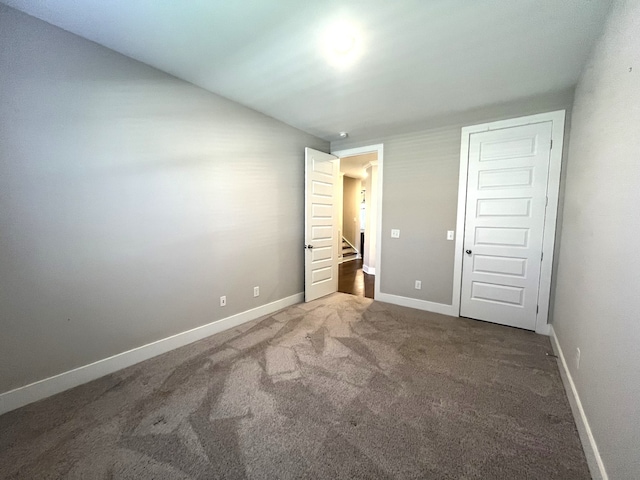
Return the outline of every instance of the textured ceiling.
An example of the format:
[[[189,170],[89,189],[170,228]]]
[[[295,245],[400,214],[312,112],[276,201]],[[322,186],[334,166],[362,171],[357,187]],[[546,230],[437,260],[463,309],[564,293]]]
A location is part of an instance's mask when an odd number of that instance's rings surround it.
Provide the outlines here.
[[[202,0],[179,1],[135,0],[0,0],[8,5],[323,138],[334,141],[339,131],[349,131],[351,138],[366,136],[368,131],[384,129],[392,133],[414,122],[482,106],[567,88],[575,84],[592,45],[602,27],[611,0],[404,0],[400,1]],[[336,68],[328,63],[320,46],[325,29],[340,21],[347,21],[359,30],[360,58],[347,68]]]

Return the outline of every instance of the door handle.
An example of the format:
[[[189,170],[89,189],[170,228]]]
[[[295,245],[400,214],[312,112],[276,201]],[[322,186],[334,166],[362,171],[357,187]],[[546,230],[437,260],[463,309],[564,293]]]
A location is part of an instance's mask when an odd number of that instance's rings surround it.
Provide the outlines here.
[[[305,249],[313,249],[313,246],[311,245],[305,245]]]
[[[472,253],[472,250],[467,249],[465,252],[469,255],[473,254]]]

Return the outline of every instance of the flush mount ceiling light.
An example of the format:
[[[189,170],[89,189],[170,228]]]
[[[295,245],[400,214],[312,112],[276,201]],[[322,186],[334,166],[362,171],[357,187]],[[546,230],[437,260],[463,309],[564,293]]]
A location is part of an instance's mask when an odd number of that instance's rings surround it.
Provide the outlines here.
[[[330,47],[334,54],[339,55],[345,55],[349,53],[355,47],[356,41],[355,37],[353,33],[347,30],[337,30],[329,37]]]
[[[343,139],[348,137],[348,133],[343,131],[344,132],[339,132],[339,134],[340,138],[344,138]]]
[[[326,30],[323,40],[323,46],[325,54],[329,63],[336,67],[344,67],[353,63],[360,54],[362,45],[361,35],[355,26],[347,22],[340,22],[333,25]]]

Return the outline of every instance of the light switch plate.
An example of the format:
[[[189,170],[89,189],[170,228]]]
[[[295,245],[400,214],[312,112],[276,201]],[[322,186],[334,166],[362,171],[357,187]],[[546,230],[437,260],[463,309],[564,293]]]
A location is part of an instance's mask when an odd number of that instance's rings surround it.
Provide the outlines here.
[[[447,240],[454,240],[454,231],[450,230],[448,231],[447,232]]]
[[[391,232],[391,238],[399,238],[400,236],[400,230],[398,229],[392,229]]]

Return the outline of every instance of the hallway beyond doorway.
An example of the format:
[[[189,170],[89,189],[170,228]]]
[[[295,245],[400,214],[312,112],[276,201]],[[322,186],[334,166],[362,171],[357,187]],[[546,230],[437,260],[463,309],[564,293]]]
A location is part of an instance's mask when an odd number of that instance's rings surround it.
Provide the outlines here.
[[[350,260],[339,265],[339,280],[338,291],[344,293],[370,298],[374,299],[374,294],[375,276],[364,273],[362,269],[362,259]]]

